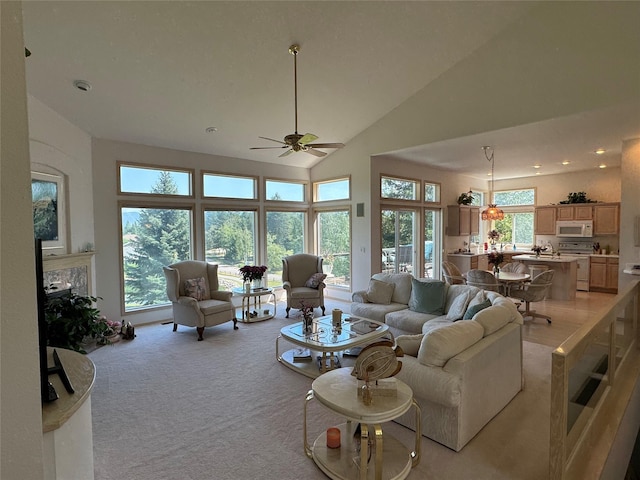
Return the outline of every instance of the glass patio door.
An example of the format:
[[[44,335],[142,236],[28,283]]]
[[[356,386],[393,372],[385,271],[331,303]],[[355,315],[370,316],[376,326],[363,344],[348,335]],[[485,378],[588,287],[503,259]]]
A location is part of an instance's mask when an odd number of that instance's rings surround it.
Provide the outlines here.
[[[416,245],[418,245],[417,238],[417,212],[412,210],[392,209],[384,209],[381,211],[382,243],[382,268],[383,272],[393,273],[406,272],[421,276],[417,269],[417,253]]]

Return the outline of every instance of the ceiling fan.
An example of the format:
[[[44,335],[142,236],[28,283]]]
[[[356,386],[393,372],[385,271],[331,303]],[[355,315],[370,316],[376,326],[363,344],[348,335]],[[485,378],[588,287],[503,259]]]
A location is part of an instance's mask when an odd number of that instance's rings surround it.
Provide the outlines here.
[[[305,152],[320,157],[324,157],[326,153],[316,149],[319,148],[340,148],[344,147],[344,143],[311,143],[319,138],[312,133],[300,134],[298,132],[297,92],[297,55],[300,49],[299,46],[294,44],[289,47],[289,51],[294,57],[294,89],[295,111],[295,133],[284,136],[284,141],[277,140],[266,137],[257,137],[282,144],[282,146],[274,147],[250,147],[250,149],[263,149],[286,148],[288,149],[278,157],[283,157],[295,152]]]

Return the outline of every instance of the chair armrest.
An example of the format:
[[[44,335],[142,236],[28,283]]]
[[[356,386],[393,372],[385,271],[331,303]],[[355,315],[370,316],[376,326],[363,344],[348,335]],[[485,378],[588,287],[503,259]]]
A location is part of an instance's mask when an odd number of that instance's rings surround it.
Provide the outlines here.
[[[363,303],[369,303],[368,300],[365,290],[359,290],[361,291],[356,291],[352,293],[352,302]]]
[[[285,290],[290,291],[291,289],[291,283],[288,281],[283,282],[283,285],[282,285]]]
[[[231,302],[232,295],[234,295],[229,291],[215,290],[210,292],[210,295],[211,299],[223,301],[227,301]]]
[[[186,296],[182,296],[178,297],[177,302],[181,305],[188,306],[193,308],[198,309],[198,303],[196,299],[192,297]]]

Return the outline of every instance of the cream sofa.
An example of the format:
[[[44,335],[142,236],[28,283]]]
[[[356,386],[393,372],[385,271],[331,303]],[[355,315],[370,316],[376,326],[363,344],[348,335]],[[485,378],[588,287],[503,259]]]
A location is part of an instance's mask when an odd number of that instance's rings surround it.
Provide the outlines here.
[[[395,376],[410,386],[421,409],[422,434],[456,451],[460,450],[497,414],[507,405],[523,387],[522,360],[521,316],[512,302],[495,292],[485,292],[467,285],[447,285],[444,315],[430,315],[409,310],[412,278],[409,274],[376,274],[372,278],[382,281],[392,281],[395,285],[392,301],[388,304],[375,304],[369,301],[365,292],[354,292],[351,313],[355,316],[370,318],[388,323],[405,355],[402,359],[402,370]],[[461,296],[477,302],[483,297],[489,300],[490,306],[474,314],[471,320],[455,321],[446,317],[459,317],[463,309]],[[415,430],[415,413],[411,410],[395,421]]]

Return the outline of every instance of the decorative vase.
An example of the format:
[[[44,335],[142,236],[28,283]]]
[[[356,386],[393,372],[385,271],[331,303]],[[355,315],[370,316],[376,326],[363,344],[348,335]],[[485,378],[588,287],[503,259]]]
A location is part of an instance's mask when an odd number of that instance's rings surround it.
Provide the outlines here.
[[[313,317],[310,313],[309,315],[304,315],[303,318],[304,333],[311,333],[312,329]]]
[[[250,293],[251,289],[251,283],[247,281],[244,284],[244,289],[245,293]]]
[[[252,284],[253,282],[253,288],[256,289],[260,289],[262,286],[262,278],[255,278],[257,279],[253,279]]]
[[[494,265],[493,270],[495,275],[499,275],[500,271],[499,267],[498,265]]]
[[[535,257],[538,258],[540,257],[540,252],[536,251],[535,253]]]
[[[370,385],[368,379],[367,379],[362,387],[362,400],[364,405],[367,406],[371,405],[373,400],[373,396]]]

